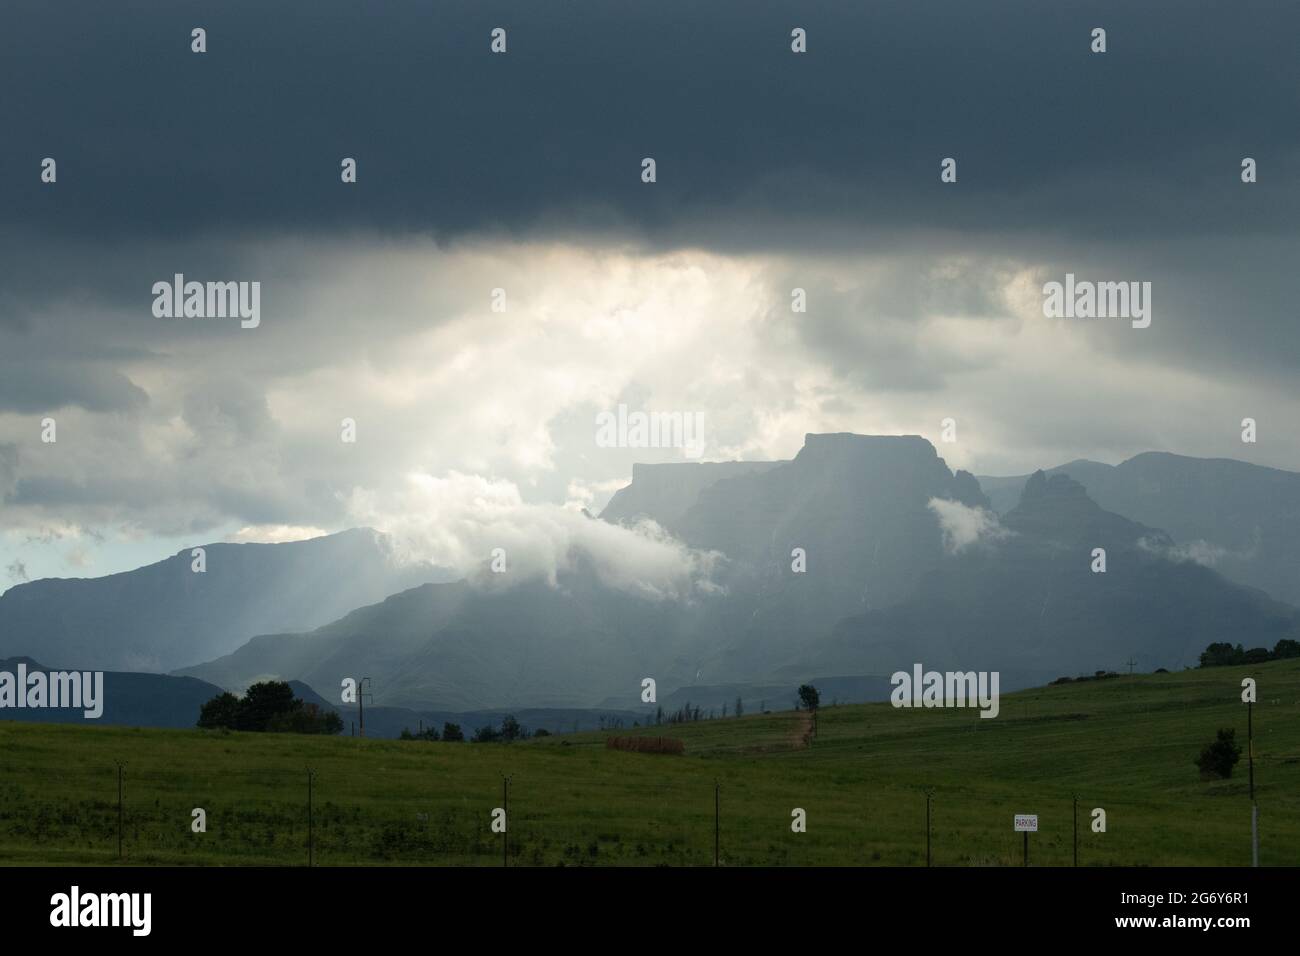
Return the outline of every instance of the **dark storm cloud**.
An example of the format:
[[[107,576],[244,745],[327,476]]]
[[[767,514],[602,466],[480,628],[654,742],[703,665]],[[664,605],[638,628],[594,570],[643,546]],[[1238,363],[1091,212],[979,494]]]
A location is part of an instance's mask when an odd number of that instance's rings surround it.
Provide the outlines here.
[[[437,233],[612,230],[671,244],[682,241],[732,247],[828,244],[844,231],[882,237],[904,227],[1081,236],[1256,232],[1287,228],[1294,219],[1300,77],[1294,45],[1300,10],[1267,0],[1208,3],[915,2],[882,4],[741,2],[567,3],[387,2],[324,0],[307,4],[10,0],[0,12],[2,218],[9,224],[84,236],[366,228]],[[1246,154],[1260,162],[1260,184],[1242,190],[1237,167]],[[38,183],[39,161],[49,155],[60,162],[57,188]],[[347,188],[339,182],[339,160],[357,157],[361,181]],[[949,155],[959,160],[959,184],[939,183],[939,160]],[[788,33],[796,25],[808,30],[809,54],[791,54]],[[658,160],[658,184],[641,185],[638,164],[645,155]],[[208,30],[209,53],[191,54],[188,34],[195,25]],[[489,54],[489,30],[508,29],[509,54]],[[1089,30],[1108,29],[1109,53],[1089,54]]]
[[[68,406],[76,406],[91,411],[128,411],[139,408],[148,402],[148,395],[119,371],[95,364],[58,361],[46,362],[0,360],[0,411],[31,412],[45,412]]]
[[[16,482],[18,455],[18,448],[15,444],[0,442],[0,503],[12,492]]]

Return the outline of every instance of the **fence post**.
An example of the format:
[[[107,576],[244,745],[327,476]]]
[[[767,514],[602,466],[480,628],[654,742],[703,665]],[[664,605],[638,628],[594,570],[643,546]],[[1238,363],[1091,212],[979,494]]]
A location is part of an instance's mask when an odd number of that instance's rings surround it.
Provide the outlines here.
[[[716,868],[720,865],[720,785],[715,779],[715,859],[714,864]]]
[[[503,774],[503,803],[504,825],[502,833],[503,841],[503,867],[508,867],[508,835],[510,824],[510,820],[508,806],[508,797],[509,777]]]
[[[313,801],[313,785],[315,772],[312,768],[307,768],[308,782],[308,816],[309,820],[308,837],[308,867],[314,866],[314,824]]]
[[[123,858],[123,834],[124,824],[123,801],[123,770],[125,763],[121,761],[116,761],[118,773],[118,858],[120,862]]]
[[[933,792],[932,790],[926,790],[926,866],[930,867],[932,862],[931,841],[931,803]]]

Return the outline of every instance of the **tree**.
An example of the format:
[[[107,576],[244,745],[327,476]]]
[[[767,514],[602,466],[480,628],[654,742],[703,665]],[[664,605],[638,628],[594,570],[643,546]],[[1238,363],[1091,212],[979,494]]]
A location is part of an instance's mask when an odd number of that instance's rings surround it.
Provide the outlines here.
[[[1279,660],[1300,657],[1300,642],[1292,639],[1282,639],[1277,642],[1272,653],[1273,659]]]
[[[1244,662],[1248,664],[1255,664],[1267,662],[1272,659],[1272,654],[1265,648],[1259,647],[1250,649],[1245,652]]]
[[[743,702],[740,696],[737,696],[734,706],[734,713],[736,717],[740,717],[744,715],[744,711]]]
[[[510,743],[520,739],[526,739],[527,735],[527,731],[523,729],[517,720],[513,715],[507,715],[503,718],[499,736],[502,741]]]
[[[404,740],[420,740],[434,742],[439,740],[438,731],[432,725],[414,734],[407,728],[403,728],[399,739]]]
[[[1200,656],[1200,667],[1226,666],[1244,663],[1245,653],[1240,644],[1235,647],[1226,642],[1218,642],[1210,644]]]
[[[464,734],[459,724],[449,722],[445,722],[442,734],[442,738],[444,742],[464,742]]]
[[[215,729],[219,728],[234,729],[239,719],[240,699],[230,692],[225,692],[202,704],[197,726],[206,729]]]
[[[807,684],[799,686],[798,693],[799,699],[804,708],[810,711],[817,711],[820,700],[819,693],[813,685]]]
[[[473,742],[478,743],[493,743],[500,742],[501,736],[500,732],[491,725],[485,725],[476,730],[473,738]]]
[[[322,708],[315,704],[306,704],[299,698],[294,697],[292,688],[285,682],[270,681],[253,684],[241,699],[226,691],[201,705],[198,727],[233,729],[254,732],[282,732],[316,734],[337,734],[343,730],[343,722],[337,711]]]
[[[543,728],[539,728],[532,734],[536,738],[549,737],[551,734],[547,729]]]
[[[1233,768],[1240,759],[1241,749],[1235,742],[1235,730],[1230,728],[1222,728],[1217,731],[1216,740],[1204,748],[1199,758],[1195,761],[1204,777],[1230,778]]]
[[[308,734],[338,734],[343,728],[343,722],[338,713],[332,710],[323,710],[314,703],[304,703],[300,700],[295,701],[299,706],[275,715],[269,720],[266,729],[270,732],[284,732]]]
[[[292,689],[287,682],[277,681],[258,682],[249,687],[240,706],[239,730],[266,731],[272,720],[279,715],[287,714],[302,705],[302,701],[295,698]]]

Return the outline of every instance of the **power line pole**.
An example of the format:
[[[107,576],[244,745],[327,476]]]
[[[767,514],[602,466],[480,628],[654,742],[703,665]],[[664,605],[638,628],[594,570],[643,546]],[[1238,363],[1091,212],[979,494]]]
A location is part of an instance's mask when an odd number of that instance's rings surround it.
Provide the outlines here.
[[[1073,797],[1073,809],[1072,813],[1073,823],[1073,866],[1078,867],[1078,835],[1077,812],[1078,797],[1076,793]]]
[[[308,843],[309,867],[313,867],[314,851],[314,827],[313,804],[313,783],[315,775],[315,771],[311,768],[307,768],[308,782],[308,810],[309,824]]]
[[[118,773],[118,857],[119,861],[123,859],[123,822],[124,818],[123,807],[123,771],[125,763],[121,761],[116,762]]]
[[[1129,668],[1129,676],[1132,676],[1133,671],[1133,667],[1138,663],[1131,654],[1130,657],[1125,663]]]
[[[1255,797],[1253,761],[1253,701],[1248,699],[1247,703],[1248,711],[1248,749],[1249,789],[1251,805],[1252,853],[1252,867],[1259,867],[1258,826],[1258,810]]]
[[[932,859],[931,852],[931,803],[933,792],[932,788],[926,791],[926,866],[930,868]]]
[[[359,683],[358,690],[359,721],[360,727],[360,736],[364,738],[364,699],[366,695],[364,688],[366,680],[372,680],[368,677],[362,677]]]
[[[510,777],[503,775],[503,822],[504,824],[502,832],[503,840],[503,867],[508,867],[508,839],[509,823],[508,794]]]
[[[1252,805],[1255,803],[1253,761],[1253,704],[1247,700],[1248,712],[1248,755],[1249,777],[1249,792]]]
[[[720,866],[720,785],[715,779],[715,867]]]

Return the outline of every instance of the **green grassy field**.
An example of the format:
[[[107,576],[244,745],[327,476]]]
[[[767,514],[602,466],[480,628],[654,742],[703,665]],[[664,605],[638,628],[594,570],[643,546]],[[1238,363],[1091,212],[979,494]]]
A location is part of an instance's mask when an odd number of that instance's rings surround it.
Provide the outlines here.
[[[602,734],[567,735],[508,745],[453,744],[0,722],[0,860],[9,864],[115,864],[117,856],[117,760],[125,760],[125,857],[129,864],[305,864],[307,857],[307,766],[318,771],[314,789],[316,862],[321,865],[374,864],[501,865],[501,837],[490,830],[490,812],[501,805],[502,774],[510,774],[510,859],[512,865],[709,865],[714,859],[714,782],[721,784],[721,854],[723,865],[925,865],[925,790],[933,788],[933,863],[948,866],[1020,864],[1021,838],[1011,830],[1014,812],[1039,813],[1041,831],[1030,838],[1031,864],[1071,865],[1071,799],[1078,794],[1080,863],[1084,865],[1250,865],[1246,755],[1231,780],[1202,781],[1192,760],[1220,727],[1235,727],[1244,749],[1247,709],[1238,700],[1243,675],[1259,680],[1259,703],[1254,707],[1256,781],[1263,865],[1300,865],[1300,660],[1254,666],[1117,678],[1004,695],[998,719],[980,719],[976,710],[896,710],[885,704],[823,708],[812,746],[800,745],[803,715],[787,712],[640,731],[685,739],[685,757],[610,751]],[[1106,809],[1107,833],[1094,833],[1089,826],[1093,807]],[[191,809],[207,810],[207,833],[191,833]],[[791,833],[792,809],[807,810],[807,833]]]

